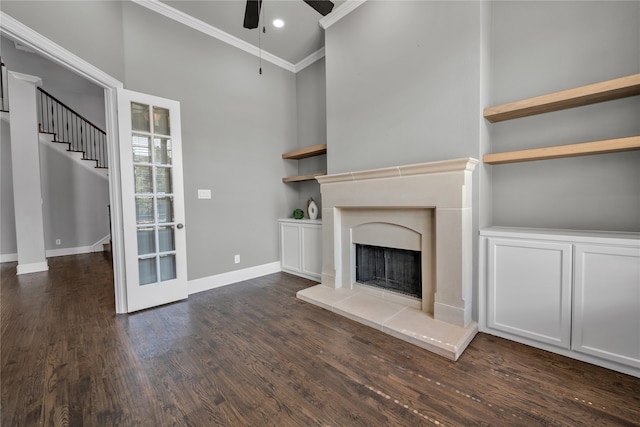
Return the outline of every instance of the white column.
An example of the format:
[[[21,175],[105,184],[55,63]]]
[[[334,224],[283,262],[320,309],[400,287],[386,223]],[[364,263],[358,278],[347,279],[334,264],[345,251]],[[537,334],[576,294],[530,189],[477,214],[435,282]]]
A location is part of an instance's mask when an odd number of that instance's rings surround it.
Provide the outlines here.
[[[45,254],[44,231],[40,169],[36,88],[42,84],[41,78],[9,71],[8,76],[8,82],[10,113],[10,128],[12,159],[14,202],[18,259],[17,274],[22,274],[48,270],[48,265]]]

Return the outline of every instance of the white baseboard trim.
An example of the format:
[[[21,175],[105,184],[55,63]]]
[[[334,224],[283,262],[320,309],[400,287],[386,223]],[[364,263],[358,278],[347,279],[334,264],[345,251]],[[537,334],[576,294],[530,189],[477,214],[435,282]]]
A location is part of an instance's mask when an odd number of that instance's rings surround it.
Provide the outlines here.
[[[77,247],[67,248],[58,249],[46,250],[46,258],[53,257],[64,256],[71,255],[89,253],[93,252],[92,250],[92,246],[85,246],[81,247]]]
[[[280,261],[256,266],[240,270],[233,271],[203,278],[188,281],[188,295],[228,285],[266,275],[282,271]]]
[[[0,263],[11,262],[19,261],[18,260],[18,255],[17,253],[14,253],[10,254],[0,254]]]
[[[102,242],[109,241],[110,236],[107,236],[98,242],[91,246],[76,247],[70,248],[54,249],[45,251],[45,255],[47,258],[54,257],[71,255],[88,253],[97,252],[103,252]],[[12,254],[0,254],[0,263],[11,262],[18,261],[18,256],[17,252]]]
[[[41,262],[26,264],[18,264],[16,274],[18,275],[31,273],[38,272],[48,271],[49,267],[47,261],[43,261],[45,262]]]
[[[111,241],[111,235],[107,235],[91,246],[91,252],[103,252],[104,250],[103,244],[108,243]]]

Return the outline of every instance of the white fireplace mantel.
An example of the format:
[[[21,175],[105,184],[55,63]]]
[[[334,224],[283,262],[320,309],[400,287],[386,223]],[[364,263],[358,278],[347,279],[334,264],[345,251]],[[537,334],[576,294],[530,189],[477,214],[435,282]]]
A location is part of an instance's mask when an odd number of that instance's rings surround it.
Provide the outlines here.
[[[316,178],[321,185],[323,228],[323,260],[321,285],[298,292],[298,297],[374,327],[455,360],[469,343],[477,331],[477,324],[471,319],[472,303],[472,173],[478,161],[472,157],[443,161],[321,176]],[[384,292],[374,297],[369,290],[367,295],[355,281],[355,243],[402,248],[408,245],[420,248],[422,255],[422,294],[421,309],[398,303],[399,299]],[[362,238],[374,240],[375,243],[360,242]],[[375,230],[384,230],[377,236],[371,237]],[[406,230],[393,236],[393,230]],[[388,300],[383,305],[377,297]]]
[[[316,178],[321,185],[323,212],[323,261],[322,284],[333,288],[352,287],[351,277],[345,277],[344,252],[349,250],[351,242],[343,241],[343,215],[353,209],[366,211],[365,208],[424,209],[433,209],[434,235],[435,294],[433,307],[423,307],[423,311],[432,312],[435,319],[465,327],[471,320],[472,270],[472,173],[478,161],[471,157],[451,160],[331,175]]]

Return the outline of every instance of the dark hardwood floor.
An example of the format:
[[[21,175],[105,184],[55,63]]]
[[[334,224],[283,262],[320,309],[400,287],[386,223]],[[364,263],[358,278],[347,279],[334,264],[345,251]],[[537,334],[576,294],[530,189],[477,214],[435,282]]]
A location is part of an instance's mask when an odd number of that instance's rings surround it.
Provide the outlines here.
[[[1,426],[69,425],[74,426],[419,426],[459,426],[482,425],[507,426],[587,426],[640,425],[640,379],[625,375],[480,333],[456,363],[296,299],[295,292],[314,283],[297,277],[280,273],[193,295],[186,301],[130,315],[115,315],[111,263],[99,253],[49,259],[50,271],[15,277],[15,262],[1,265]]]

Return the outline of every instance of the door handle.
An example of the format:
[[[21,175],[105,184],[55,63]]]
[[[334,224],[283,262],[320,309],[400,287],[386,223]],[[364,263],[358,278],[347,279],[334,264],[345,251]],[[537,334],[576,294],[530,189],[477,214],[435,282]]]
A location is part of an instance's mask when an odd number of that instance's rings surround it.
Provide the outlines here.
[[[176,229],[181,229],[185,226],[181,223],[178,223],[176,227],[178,228]]]

